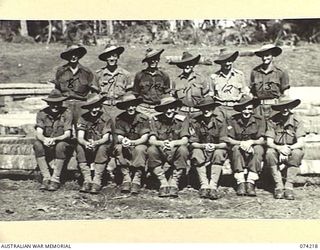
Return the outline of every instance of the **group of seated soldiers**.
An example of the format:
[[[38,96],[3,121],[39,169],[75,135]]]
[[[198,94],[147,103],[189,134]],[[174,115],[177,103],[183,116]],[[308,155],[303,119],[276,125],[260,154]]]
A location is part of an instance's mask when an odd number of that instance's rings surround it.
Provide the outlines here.
[[[237,183],[236,194],[240,196],[256,196],[255,186],[263,166],[270,171],[275,184],[274,195],[276,199],[294,200],[293,184],[303,157],[304,135],[303,125],[291,110],[300,104],[300,100],[287,99],[284,93],[289,87],[288,77],[286,72],[273,65],[273,57],[278,56],[282,50],[275,45],[266,45],[254,54],[262,58],[263,63],[252,70],[250,87],[246,86],[243,73],[231,66],[240,53],[222,51],[215,63],[221,65],[221,69],[210,77],[210,82],[194,71],[194,67],[199,63],[200,57],[184,52],[180,60],[170,62],[184,71],[171,83],[168,75],[157,67],[163,50],[148,49],[145,58],[141,61],[147,63],[147,68],[137,73],[131,87],[129,73],[117,65],[119,57],[124,51],[123,47],[108,45],[98,58],[107,64],[94,75],[90,70],[79,64],[79,59],[86,54],[86,48],[75,44],[61,54],[61,58],[69,62],[57,70],[55,88],[46,99],[48,106],[37,113],[36,129],[35,156],[43,178],[40,189],[54,191],[60,187],[60,175],[65,162],[72,147],[71,139],[76,137],[77,143],[75,148],[78,165],[84,180],[80,192],[96,194],[101,190],[103,176],[111,157],[115,158],[123,176],[121,192],[135,194],[140,192],[142,176],[148,172],[153,174],[160,182],[159,197],[178,197],[180,180],[190,168],[196,169],[200,184],[199,197],[215,200],[219,198],[218,185],[224,163],[229,159]],[[48,163],[52,159],[56,160],[51,172]]]

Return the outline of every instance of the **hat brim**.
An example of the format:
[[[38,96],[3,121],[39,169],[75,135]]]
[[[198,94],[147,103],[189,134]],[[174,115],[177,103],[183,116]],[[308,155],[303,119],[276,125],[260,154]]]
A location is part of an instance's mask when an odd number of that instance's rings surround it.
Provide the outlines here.
[[[237,59],[239,55],[239,51],[235,51],[237,52],[232,53],[234,54],[226,55],[215,60],[214,59],[214,63],[219,64],[221,64],[227,61],[232,61],[232,62],[236,60]]]
[[[254,52],[256,56],[261,57],[265,55],[266,54],[270,54],[274,56],[275,57],[279,56],[282,53],[282,49],[279,47],[275,47],[265,50],[261,50]]]
[[[186,65],[197,65],[201,57],[201,55],[197,55],[199,56],[195,56],[191,58],[179,61],[172,61],[171,64],[173,64],[180,68],[185,68]]]
[[[91,102],[81,106],[81,108],[86,109],[92,109],[90,108],[101,106],[106,99],[106,97],[103,97],[97,101]]]
[[[118,109],[125,110],[130,106],[137,106],[143,102],[143,99],[139,97],[140,98],[137,98],[133,100],[124,101],[116,103],[116,106]]]
[[[114,53],[115,53],[119,56],[123,53],[125,49],[123,48],[125,47],[118,47],[114,49],[106,52],[101,53],[98,57],[100,60],[105,61],[106,61],[109,56]]]
[[[61,97],[53,98],[47,97],[49,98],[43,98],[42,100],[49,103],[53,103],[62,102],[66,100],[67,99],[69,98],[64,96],[63,96]]]
[[[222,103],[216,102],[211,102],[213,103],[209,103],[201,105],[195,105],[194,107],[198,109],[204,109],[211,108],[215,108],[222,105],[220,104]]]
[[[286,108],[288,108],[292,109],[298,106],[299,104],[300,106],[301,101],[300,99],[297,99],[284,103],[271,105],[271,108],[276,111],[280,111]]]
[[[180,107],[182,106],[182,102],[179,100],[175,100],[175,101],[161,105],[156,106],[155,109],[158,112],[164,112],[169,108],[173,108]]]
[[[164,51],[164,49],[159,50],[161,51],[157,51],[145,57],[142,61],[142,63],[149,61],[151,59],[158,57],[162,56],[161,55]]]
[[[260,100],[258,99],[254,99],[241,103],[234,105],[233,107],[235,111],[240,112],[244,109],[243,108],[249,105],[253,105],[254,110],[257,106],[261,105],[260,104]]]
[[[69,61],[71,59],[72,55],[77,55],[80,60],[87,52],[87,51],[84,47],[80,47],[78,48],[67,51],[61,53],[60,56],[63,59]]]

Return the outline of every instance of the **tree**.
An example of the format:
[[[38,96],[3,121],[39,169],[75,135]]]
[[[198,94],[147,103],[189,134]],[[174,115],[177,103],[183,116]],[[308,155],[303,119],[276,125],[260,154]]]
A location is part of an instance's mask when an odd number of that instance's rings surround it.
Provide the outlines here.
[[[21,20],[20,23],[20,32],[21,36],[28,36],[27,21],[25,20]]]

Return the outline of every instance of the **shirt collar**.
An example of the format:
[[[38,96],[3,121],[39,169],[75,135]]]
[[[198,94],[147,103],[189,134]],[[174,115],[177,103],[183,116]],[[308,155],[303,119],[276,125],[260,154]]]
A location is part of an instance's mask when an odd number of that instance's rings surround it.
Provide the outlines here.
[[[249,119],[246,125],[246,127],[249,127],[251,124],[256,123],[256,118],[255,120],[254,115],[252,115]],[[241,113],[240,112],[237,120],[237,121],[240,125],[244,125]]]
[[[258,69],[258,71],[263,73],[266,74],[273,72],[275,69],[275,68],[274,64],[271,65],[268,71],[263,70],[262,65],[262,63]]]
[[[227,78],[235,75],[236,73],[236,72],[233,67],[227,75],[226,75],[220,70],[218,71],[218,75],[222,77]]]
[[[85,119],[86,120],[94,123],[98,121],[100,118],[102,121],[106,121],[103,118],[102,114],[103,114],[101,110],[98,115],[95,117],[91,116],[90,111],[87,111],[87,112],[83,114],[83,116]]]
[[[161,73],[159,69],[156,69],[154,73],[151,73],[148,69],[144,69],[143,72],[152,76],[158,75],[161,76]]]
[[[67,108],[66,107],[62,107],[60,111],[57,115],[58,116],[53,116],[51,111],[49,107],[46,107],[44,110],[45,113],[47,117],[49,117],[51,119],[57,119],[61,117],[64,112],[65,112]]]
[[[103,72],[104,76],[106,74],[112,76],[116,76],[114,75],[121,74],[123,72],[121,68],[119,67],[116,68],[114,72],[112,72],[106,67],[103,68]]]
[[[193,71],[188,77],[188,78],[185,76],[183,72],[177,77],[180,79],[188,79],[186,80],[190,81],[196,78],[197,78],[197,74]]]
[[[295,124],[295,120],[293,114],[290,114],[287,120],[283,125],[283,127],[285,127],[289,125],[294,126]],[[279,113],[275,115],[275,119],[276,117],[275,121],[279,124],[279,123],[282,124],[282,117],[280,113]]]

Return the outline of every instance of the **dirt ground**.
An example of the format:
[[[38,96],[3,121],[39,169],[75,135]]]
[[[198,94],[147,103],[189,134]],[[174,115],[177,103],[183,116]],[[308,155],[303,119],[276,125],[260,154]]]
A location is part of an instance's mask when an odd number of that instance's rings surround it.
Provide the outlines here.
[[[120,194],[120,187],[113,184],[105,186],[100,195],[83,194],[79,192],[79,184],[75,181],[68,181],[58,191],[53,193],[39,190],[40,183],[35,180],[20,180],[0,179],[0,186],[0,217],[2,221],[45,220],[114,219],[164,219],[220,218],[229,219],[320,219],[320,187],[312,185],[295,187],[296,200],[292,201],[282,200],[275,200],[270,192],[260,188],[257,191],[257,197],[238,197],[232,187],[219,187],[221,198],[217,200],[200,199],[196,189],[187,187],[179,191],[179,198],[158,198],[156,189],[147,189],[143,188],[138,196]]]
[[[141,194],[136,196],[121,195],[119,186],[111,185],[104,187],[101,194],[97,195],[83,194],[79,193],[79,186],[77,181],[68,180],[59,191],[52,193],[39,191],[40,183],[34,178],[8,178],[0,175],[0,220],[6,221],[23,220],[106,219],[164,218],[177,219],[207,218],[280,219],[320,219],[320,187],[313,185],[303,185],[295,188],[296,200],[292,201],[274,199],[271,192],[261,188],[257,190],[257,198],[237,197],[232,186],[223,186],[218,189],[222,198],[216,201],[200,199],[197,190],[193,188],[186,188],[180,191],[180,197],[176,199],[168,198],[158,198],[156,189],[142,189]],[[0,82],[13,82],[28,83],[45,82],[54,78],[54,73],[57,67],[65,62],[58,57],[60,53],[66,46],[58,44],[52,45],[40,45],[0,43],[1,48],[0,55]],[[279,66],[288,70],[291,86],[319,86],[320,61],[316,59],[320,56],[320,45],[307,45],[294,48],[285,48],[283,55],[276,59]],[[220,52],[218,47],[195,46],[179,48],[172,45],[156,46],[166,48],[160,65],[173,77],[179,74],[178,68],[165,63],[164,57],[170,55],[180,56],[186,50],[204,55],[212,59]],[[119,61],[121,66],[134,73],[145,67],[141,62],[146,48],[152,46],[130,45],[124,45],[127,49]],[[88,47],[88,53],[80,62],[95,71],[104,64],[96,58],[104,47]],[[248,81],[251,68],[260,63],[259,58],[253,56],[245,56],[238,59],[234,66],[243,71]],[[198,70],[207,76],[219,69],[216,64],[211,66],[197,66]],[[235,48],[241,51],[251,51],[261,46],[254,46]]]

